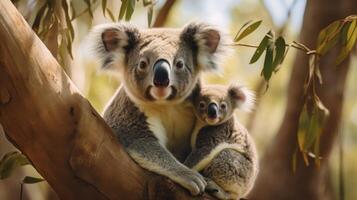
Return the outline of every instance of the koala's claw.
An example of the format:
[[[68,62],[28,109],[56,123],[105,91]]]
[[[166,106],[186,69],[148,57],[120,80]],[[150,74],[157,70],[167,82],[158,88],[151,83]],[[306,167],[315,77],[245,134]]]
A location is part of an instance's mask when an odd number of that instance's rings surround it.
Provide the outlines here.
[[[179,173],[180,179],[178,182],[184,187],[190,191],[191,195],[197,196],[195,195],[203,194],[205,190],[205,188],[207,184],[205,180],[202,175],[197,172],[192,170],[187,169]]]

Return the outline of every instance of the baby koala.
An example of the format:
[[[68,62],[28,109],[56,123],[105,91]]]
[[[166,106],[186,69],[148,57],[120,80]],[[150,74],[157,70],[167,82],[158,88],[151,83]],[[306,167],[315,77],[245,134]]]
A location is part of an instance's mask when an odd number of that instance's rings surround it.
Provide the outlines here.
[[[255,145],[252,139],[245,128],[239,123],[234,114],[235,109],[239,108],[245,110],[249,110],[253,107],[254,97],[253,93],[243,87],[235,85],[228,86],[216,85],[204,85],[193,94],[193,101],[195,113],[197,117],[197,124],[191,137],[191,141],[192,151],[184,162],[186,166],[198,171],[207,179],[207,184],[206,191],[220,199],[238,199],[246,196],[252,188],[258,172],[258,160]]]

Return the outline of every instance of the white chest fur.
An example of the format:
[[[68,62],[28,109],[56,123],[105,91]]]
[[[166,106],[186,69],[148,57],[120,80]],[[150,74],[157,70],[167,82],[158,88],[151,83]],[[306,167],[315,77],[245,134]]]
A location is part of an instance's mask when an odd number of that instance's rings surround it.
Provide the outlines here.
[[[189,103],[183,103],[175,105],[164,105],[152,107],[147,106],[139,108],[146,114],[150,129],[155,135],[158,139],[161,144],[166,147],[174,154],[180,154],[188,148],[190,147],[190,139],[193,129],[195,122],[195,118],[192,107]]]

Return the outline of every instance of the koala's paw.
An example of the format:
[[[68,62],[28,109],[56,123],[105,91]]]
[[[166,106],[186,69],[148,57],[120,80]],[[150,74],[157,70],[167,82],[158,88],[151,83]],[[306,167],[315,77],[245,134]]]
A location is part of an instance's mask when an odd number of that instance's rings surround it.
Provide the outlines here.
[[[188,169],[184,169],[177,172],[178,179],[177,182],[182,186],[188,190],[190,191],[191,195],[193,195],[195,196],[203,193],[207,184],[205,180],[202,175],[195,171]]]
[[[207,184],[205,191],[219,199],[226,200],[233,199],[237,199],[230,194],[225,191],[213,181],[209,179],[206,178]]]

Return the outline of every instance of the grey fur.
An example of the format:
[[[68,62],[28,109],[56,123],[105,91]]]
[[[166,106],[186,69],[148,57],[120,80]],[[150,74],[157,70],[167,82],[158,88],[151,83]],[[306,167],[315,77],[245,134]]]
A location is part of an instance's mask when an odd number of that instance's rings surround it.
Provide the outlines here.
[[[191,102],[189,98],[200,78],[200,72],[210,68],[211,63],[215,63],[222,48],[223,38],[220,32],[208,25],[199,23],[191,24],[183,29],[146,29],[142,30],[131,25],[119,23],[103,25],[95,28],[90,37],[94,48],[94,52],[102,62],[102,68],[120,72],[122,85],[107,106],[104,113],[104,118],[132,158],[143,168],[168,177],[190,191],[194,195],[202,193],[206,185],[204,178],[197,172],[183,165],[177,158],[185,158],[190,151],[189,139],[194,125],[195,119]],[[159,59],[165,59],[171,67],[169,76],[170,80],[170,96],[165,99],[155,99],[151,94],[154,73],[153,66]],[[178,60],[183,61],[184,67],[179,69],[175,66]],[[146,63],[147,68],[139,68],[141,61]],[[190,32],[187,27],[195,28],[197,32]]]
[[[230,88],[205,85],[200,93],[194,97],[195,107],[195,112],[198,118],[201,122],[193,148],[194,149],[183,163],[189,167],[199,170],[203,176],[207,178],[207,190],[220,199],[236,199],[244,197],[251,189],[253,185],[258,172],[258,160],[255,145],[247,130],[236,120],[233,114],[233,110],[238,106],[231,101]],[[228,109],[224,112],[219,112],[223,116],[219,116],[221,120],[210,126],[204,121],[205,117],[204,109],[200,108],[198,103],[203,101],[208,102],[226,102]],[[237,86],[235,89],[239,89]]]

